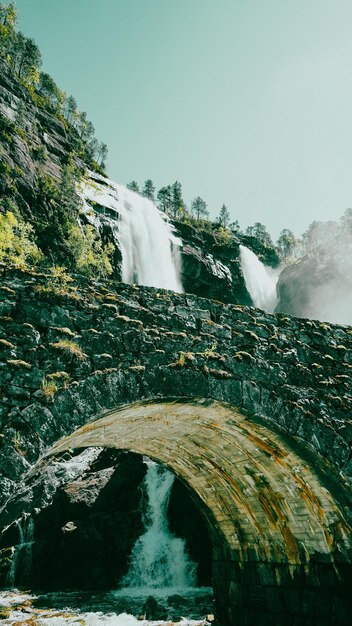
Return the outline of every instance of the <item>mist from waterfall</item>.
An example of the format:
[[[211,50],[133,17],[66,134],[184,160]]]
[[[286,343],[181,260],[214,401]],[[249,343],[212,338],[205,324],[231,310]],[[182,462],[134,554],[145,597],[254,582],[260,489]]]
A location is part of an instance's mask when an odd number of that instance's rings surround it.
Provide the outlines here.
[[[186,550],[185,541],[171,533],[168,526],[167,511],[170,495],[175,476],[169,471],[153,462],[147,460],[147,472],[143,482],[144,495],[147,500],[147,507],[145,515],[145,530],[142,536],[137,539],[132,551],[129,570],[121,582],[122,586],[134,589],[138,588],[149,589],[185,589],[196,586],[196,564],[190,560]]]
[[[182,241],[174,235],[173,228],[166,215],[159,210],[153,202],[121,185],[115,183],[101,176],[94,174],[94,179],[84,185],[81,194],[86,215],[95,226],[99,226],[99,213],[103,213],[105,221],[109,221],[113,233],[122,255],[121,277],[123,282],[168,289],[178,292],[183,291],[180,276],[180,248]],[[95,213],[92,219],[92,205],[95,206]]]
[[[241,267],[245,282],[246,287],[251,297],[254,306],[262,309],[269,313],[273,313],[277,304],[277,298],[276,285],[279,277],[280,269],[275,269],[265,266],[251,250],[240,244],[240,257]]]

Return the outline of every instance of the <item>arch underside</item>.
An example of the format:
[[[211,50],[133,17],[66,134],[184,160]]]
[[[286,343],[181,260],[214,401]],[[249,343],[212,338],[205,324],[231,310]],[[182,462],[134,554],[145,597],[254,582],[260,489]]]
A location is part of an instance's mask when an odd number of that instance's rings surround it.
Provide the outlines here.
[[[214,586],[218,601],[219,614],[225,624],[265,624],[265,614],[270,616],[270,624],[279,624],[283,614],[287,620],[299,615],[301,624],[316,624],[348,624],[348,586],[351,581],[351,528],[345,510],[323,484],[314,469],[278,434],[248,418],[232,406],[209,400],[194,400],[187,402],[138,403],[112,411],[104,417],[86,425],[56,443],[47,454],[54,455],[70,449],[98,446],[122,449],[148,456],[168,467],[186,484],[199,501],[212,533],[214,544]],[[302,602],[309,589],[313,599]],[[280,603],[274,594],[280,589]],[[330,596],[329,607],[326,601],[327,592]]]

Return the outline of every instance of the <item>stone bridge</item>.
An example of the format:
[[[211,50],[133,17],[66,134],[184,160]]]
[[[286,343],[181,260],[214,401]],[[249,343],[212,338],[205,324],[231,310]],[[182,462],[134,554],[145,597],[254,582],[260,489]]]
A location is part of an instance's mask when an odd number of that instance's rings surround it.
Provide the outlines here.
[[[61,277],[3,269],[0,309],[1,389],[0,413],[2,424],[0,463],[3,508],[0,514],[0,527],[11,524],[20,514],[33,512],[33,504],[16,485],[24,478],[28,486],[39,458],[74,448],[97,446],[117,448],[148,456],[171,469],[187,487],[204,518],[213,546],[213,582],[219,619],[223,625],[315,625],[348,624],[350,619],[352,574],[351,503],[351,392],[352,338],[351,329],[278,315],[268,315],[259,310],[155,289],[105,283],[85,284],[68,283]]]

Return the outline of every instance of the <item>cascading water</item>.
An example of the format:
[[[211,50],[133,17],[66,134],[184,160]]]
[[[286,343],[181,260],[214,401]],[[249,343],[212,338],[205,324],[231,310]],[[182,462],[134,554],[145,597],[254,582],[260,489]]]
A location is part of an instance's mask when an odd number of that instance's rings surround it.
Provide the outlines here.
[[[171,473],[147,459],[147,471],[143,486],[148,505],[145,517],[145,531],[134,546],[129,571],[123,582],[129,588],[93,593],[86,591],[58,592],[36,595],[14,589],[15,584],[28,584],[27,579],[31,569],[32,549],[34,534],[34,519],[27,515],[18,520],[19,542],[14,551],[8,582],[10,590],[0,592],[0,605],[7,608],[3,620],[4,626],[31,622],[51,626],[75,626],[78,622],[93,626],[139,626],[171,626],[211,626],[212,613],[213,601],[212,589],[206,587],[194,588],[196,581],[196,565],[188,557],[184,541],[172,535],[168,527],[167,510],[174,477]],[[86,454],[84,459],[73,459],[75,466],[70,468],[70,475],[75,477],[77,464],[85,468]],[[141,616],[151,610],[157,610],[159,616]],[[89,458],[95,458],[97,451],[93,449]],[[190,618],[180,617],[187,614]]]
[[[95,225],[99,227],[99,213],[103,214],[104,220],[109,222],[121,252],[122,258],[122,266],[121,270],[123,282],[168,289],[178,292],[182,291],[180,276],[180,252],[181,240],[174,235],[172,226],[165,215],[149,200],[132,191],[101,176],[94,174],[94,180],[84,186],[81,192],[85,214]],[[96,213],[92,215],[92,206]]]
[[[271,268],[264,265],[253,252],[244,246],[240,245],[240,258],[242,271],[247,289],[252,299],[254,306],[262,309],[269,313],[274,312],[277,302],[276,284],[279,276],[280,270]]]
[[[173,535],[168,528],[167,513],[167,508],[174,479],[174,475],[154,462],[147,460],[147,472],[143,484],[145,495],[148,500],[148,505],[145,520],[145,532],[136,542],[132,551],[129,571],[122,581],[122,585],[129,588],[160,589],[184,589],[196,586],[196,564],[190,560],[187,554],[184,540]]]
[[[32,549],[34,541],[34,519],[30,516],[26,516],[17,521],[17,525],[19,533],[19,544],[14,549],[10,569],[7,576],[7,583],[10,588],[15,587],[16,579],[18,574],[19,566],[20,564],[20,572],[21,578],[25,580],[30,571],[32,560]]]

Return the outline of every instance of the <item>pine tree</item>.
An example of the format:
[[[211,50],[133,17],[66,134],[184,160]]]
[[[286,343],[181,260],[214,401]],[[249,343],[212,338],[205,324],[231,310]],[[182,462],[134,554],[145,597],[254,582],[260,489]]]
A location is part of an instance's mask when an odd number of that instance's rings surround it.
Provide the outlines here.
[[[292,231],[286,228],[281,231],[279,237],[276,243],[277,247],[279,250],[280,255],[282,259],[286,259],[290,257],[294,256],[294,251],[297,245],[297,240]]]
[[[108,148],[106,144],[102,142],[99,143],[99,144],[97,156],[98,162],[104,170],[106,166],[106,162],[108,154]]]
[[[32,67],[38,68],[42,65],[42,60],[40,51],[34,40],[30,38],[26,38],[23,34],[24,33],[18,32],[13,44],[15,51],[18,47],[17,54],[17,69],[18,77],[26,79],[27,76]]]
[[[9,54],[15,37],[15,27],[17,20],[17,13],[13,2],[6,2],[0,4],[0,56],[5,57]]]
[[[77,114],[77,103],[74,97],[73,96],[69,96],[66,100],[64,104],[63,110],[63,114],[65,118],[70,124],[74,124],[75,119]]]
[[[153,202],[155,201],[155,187],[151,179],[147,179],[144,184],[143,190],[142,191],[142,195],[147,198]]]
[[[260,242],[269,247],[273,247],[273,243],[270,235],[267,231],[265,226],[257,221],[253,226],[247,227],[246,231],[246,235],[257,238]]]
[[[238,220],[234,220],[229,226],[231,229],[237,232],[241,232],[241,228],[239,223]]]
[[[63,92],[59,89],[52,77],[46,73],[41,72],[38,86],[38,90],[41,95],[46,98],[52,108],[56,111],[60,110],[65,100],[65,96]]]
[[[198,221],[201,219],[206,219],[207,216],[208,218],[209,213],[207,209],[207,205],[205,201],[199,196],[197,196],[192,202],[191,207],[191,211]]]
[[[226,205],[223,204],[220,210],[219,217],[216,219],[223,228],[227,228],[229,224],[230,219],[230,215]]]
[[[184,206],[184,202],[182,196],[182,186],[179,181],[175,181],[175,182],[171,187],[171,213],[174,218],[177,218],[179,212]]]
[[[132,191],[138,193],[140,193],[139,187],[137,182],[134,180],[131,181],[131,182],[127,184],[127,188]]]
[[[157,204],[160,210],[161,210],[167,213],[170,211],[171,205],[172,195],[171,186],[166,186],[161,188],[160,188],[157,194]]]

